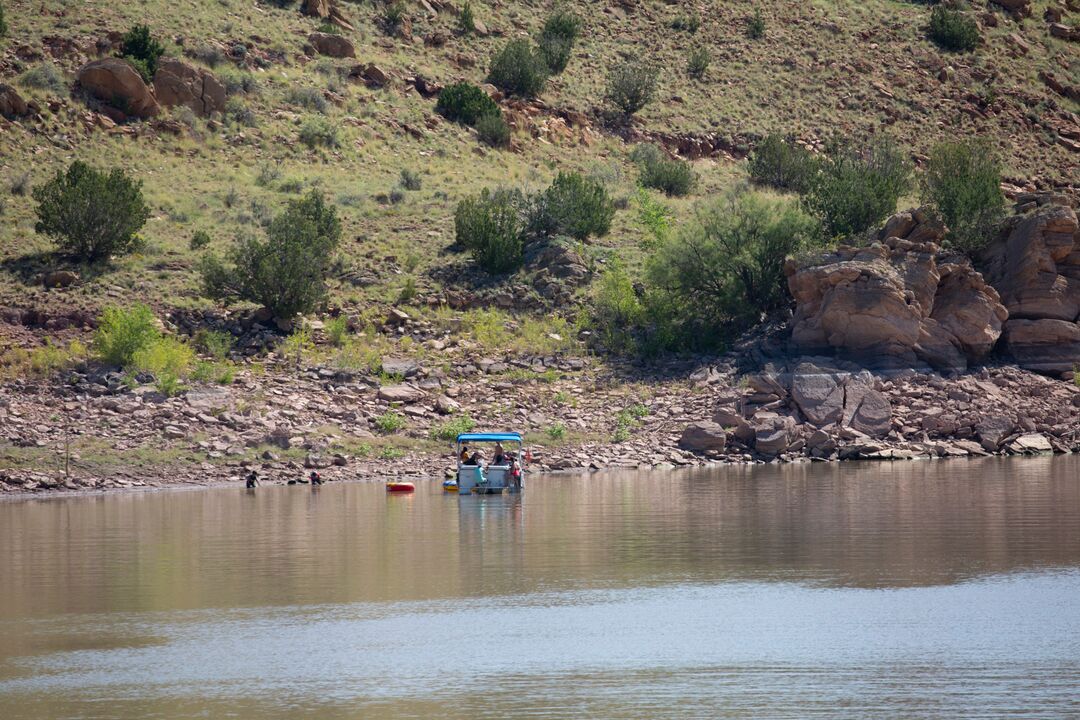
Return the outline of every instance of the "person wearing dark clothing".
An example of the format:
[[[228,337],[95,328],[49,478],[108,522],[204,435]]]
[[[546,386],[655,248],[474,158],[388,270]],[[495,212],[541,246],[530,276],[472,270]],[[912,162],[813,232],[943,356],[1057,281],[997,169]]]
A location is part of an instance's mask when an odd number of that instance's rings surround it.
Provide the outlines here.
[[[320,485],[324,483],[319,473],[313,470],[310,474],[309,478],[312,485]]]
[[[252,489],[258,486],[259,483],[258,476],[255,470],[252,470],[249,474],[246,479],[246,489]]]

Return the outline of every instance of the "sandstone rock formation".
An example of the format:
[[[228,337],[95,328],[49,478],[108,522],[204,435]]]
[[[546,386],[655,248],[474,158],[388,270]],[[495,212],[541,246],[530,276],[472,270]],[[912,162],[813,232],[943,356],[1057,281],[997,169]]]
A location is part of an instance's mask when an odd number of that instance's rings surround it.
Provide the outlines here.
[[[186,106],[198,115],[204,117],[225,111],[226,91],[224,87],[210,71],[192,66],[174,58],[161,58],[153,82],[155,94],[159,103],[166,106]]]
[[[1064,205],[1046,202],[1034,211],[1015,219],[1006,240],[991,247],[988,253],[988,276],[1001,293],[1001,299],[1010,314],[1005,327],[1006,348],[1023,367],[1041,372],[1056,373],[1070,372],[1080,361],[1080,224],[1073,209]]]
[[[28,104],[13,87],[7,84],[0,83],[0,116],[11,119],[25,116],[30,114],[30,108]]]
[[[863,248],[843,247],[800,263],[790,261],[786,268],[789,286],[797,305],[792,325],[791,344],[796,351],[809,354],[832,351],[877,367],[912,366],[921,360],[939,369],[962,370],[988,353],[996,343],[1008,314],[997,293],[965,259],[942,252],[938,243],[946,232],[943,225],[918,209],[891,217],[874,244]]]
[[[350,30],[354,29],[351,23],[332,0],[304,0],[301,9],[303,13],[310,16],[327,20],[341,28]]]
[[[308,41],[317,53],[334,58],[356,57],[355,48],[350,40],[340,35],[321,32],[313,32],[308,37]]]
[[[711,421],[700,421],[691,424],[684,429],[678,444],[680,448],[694,452],[720,451],[724,450],[726,443],[726,432],[718,423]]]
[[[103,58],[86,64],[77,71],[76,78],[79,85],[93,96],[119,111],[124,115],[139,118],[148,118],[159,114],[160,108],[155,96],[136,70],[128,61],[118,58]]]

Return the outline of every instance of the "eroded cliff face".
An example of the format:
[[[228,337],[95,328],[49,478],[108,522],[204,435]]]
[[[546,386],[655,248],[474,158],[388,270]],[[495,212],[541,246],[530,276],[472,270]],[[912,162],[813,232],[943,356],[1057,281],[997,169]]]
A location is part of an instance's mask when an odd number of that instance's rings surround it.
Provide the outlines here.
[[[786,268],[789,286],[797,305],[792,324],[791,344],[794,354],[833,352],[875,367],[908,367],[928,364],[942,370],[963,370],[989,353],[1001,335],[1008,313],[998,294],[966,259],[942,251],[940,242],[945,233],[944,226],[921,209],[894,215],[879,234],[879,241],[865,248],[844,247],[800,262],[790,261]]]
[[[988,277],[998,290],[1010,316],[1005,326],[1004,348],[1022,367],[1050,374],[1068,373],[1080,362],[1080,227],[1076,213],[1071,207],[1044,201],[1036,210],[1014,218],[1005,241],[992,246],[988,253]]]
[[[790,351],[795,355],[830,353],[875,368],[915,367],[924,364],[943,371],[961,371],[996,350],[1025,368],[1055,375],[1070,373],[1080,362],[1080,232],[1076,212],[1061,198],[1042,196],[1030,211],[1011,218],[1001,238],[990,245],[985,258],[986,276],[974,269],[969,261],[940,248],[945,228],[922,209],[893,215],[870,247],[844,247],[787,265],[787,276],[796,307],[791,329]]]

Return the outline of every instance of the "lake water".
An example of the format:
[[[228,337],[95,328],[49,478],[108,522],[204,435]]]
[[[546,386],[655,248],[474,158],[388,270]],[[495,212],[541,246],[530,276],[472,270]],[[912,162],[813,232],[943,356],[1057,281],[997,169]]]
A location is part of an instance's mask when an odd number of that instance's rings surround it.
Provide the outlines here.
[[[786,466],[534,478],[523,496],[455,498],[432,482],[412,496],[387,496],[379,484],[349,484],[120,494],[0,503],[0,718],[439,718],[570,717],[636,718],[791,717],[915,718],[1080,715],[1080,457],[1027,459]]]

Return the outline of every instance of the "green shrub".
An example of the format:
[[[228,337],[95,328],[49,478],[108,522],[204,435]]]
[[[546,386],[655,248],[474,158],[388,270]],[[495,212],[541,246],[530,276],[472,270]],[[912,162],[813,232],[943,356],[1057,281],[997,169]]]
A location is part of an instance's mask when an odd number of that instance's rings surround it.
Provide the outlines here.
[[[116,168],[108,172],[100,171],[80,161],[73,161],[66,171],[58,171],[52,180],[33,189],[32,194],[37,203],[35,232],[53,237],[62,250],[84,261],[93,261],[135,250],[141,244],[137,234],[150,216],[150,211],[143,199],[140,182],[131,180],[122,169]]]
[[[422,180],[420,174],[407,168],[403,168],[400,173],[400,184],[402,188],[408,191],[418,191],[422,189]]]
[[[766,29],[766,24],[759,8],[755,10],[753,16],[747,21],[747,36],[752,39],[760,39],[764,37]]]
[[[196,251],[208,246],[211,242],[211,236],[204,230],[196,230],[193,234],[189,243],[190,250]]]
[[[860,234],[876,226],[895,211],[898,199],[909,190],[911,183],[911,163],[890,138],[878,138],[862,149],[844,141],[833,141],[823,158],[817,163],[819,170],[813,176],[803,200],[807,208],[821,220],[827,234],[832,237],[846,237]]]
[[[598,340],[607,350],[617,353],[631,353],[636,349],[638,329],[644,324],[644,309],[630,277],[620,264],[616,263],[603,273],[594,288],[588,314],[588,326],[596,335]]]
[[[24,72],[19,79],[21,84],[30,88],[44,90],[58,94],[67,94],[68,84],[62,72],[56,65],[49,61],[43,61]]]
[[[321,117],[311,117],[304,122],[299,132],[299,141],[313,149],[320,146],[332,148],[340,147],[340,140],[338,128],[325,118]]]
[[[174,395],[181,389],[180,380],[186,376],[195,359],[194,353],[189,346],[171,337],[160,337],[134,353],[132,360],[132,367],[137,370],[152,373],[155,377],[157,389],[168,397]]]
[[[567,431],[564,423],[560,422],[556,422],[545,429],[545,434],[550,441],[560,441],[565,439]]]
[[[235,343],[235,339],[231,333],[219,331],[213,331],[202,328],[196,332],[193,338],[193,343],[199,350],[213,358],[220,361],[227,358]]]
[[[687,72],[693,78],[700,80],[704,78],[711,62],[711,54],[705,47],[696,47],[690,51],[687,64]]]
[[[213,255],[204,256],[200,265],[205,293],[210,297],[227,301],[239,299],[260,303],[277,317],[287,319],[313,310],[326,295],[326,279],[341,236],[341,226],[334,207],[327,204],[321,192],[313,190],[304,198],[290,201],[285,211],[270,222],[264,241],[254,237],[239,237],[228,256],[228,266]]]
[[[105,364],[121,367],[130,366],[136,354],[152,344],[161,337],[155,316],[149,306],[137,304],[127,308],[112,306],[106,307],[99,318],[94,338],[94,348]]]
[[[339,316],[325,321],[324,329],[331,344],[336,347],[341,347],[344,343],[347,336],[348,328],[348,322],[346,316]]]
[[[531,98],[539,94],[545,86],[548,74],[548,69],[543,58],[532,49],[528,40],[520,39],[510,41],[493,57],[487,80],[507,95]]]
[[[806,149],[785,140],[777,135],[769,135],[755,147],[749,159],[748,170],[751,178],[756,184],[803,193],[808,187],[816,166],[814,158]]]
[[[391,30],[395,29],[404,22],[406,15],[407,9],[403,0],[394,0],[386,4],[382,14],[382,19],[386,27]]]
[[[441,91],[436,104],[436,111],[449,120],[473,126],[483,117],[500,114],[499,106],[480,88],[467,82],[460,82],[446,87]]]
[[[657,89],[659,73],[659,68],[651,63],[635,60],[619,62],[609,70],[605,100],[626,116],[632,115],[647,105],[653,98]]]
[[[643,186],[659,190],[670,196],[684,196],[690,194],[698,180],[689,162],[676,158],[668,158],[659,147],[649,144],[638,145],[631,155],[632,161],[638,166],[640,173],[640,181]]]
[[[533,199],[529,209],[529,230],[536,235],[547,236],[566,235],[581,241],[591,236],[604,236],[609,231],[615,212],[614,204],[603,185],[597,181],[579,174],[560,172],[547,190]]]
[[[649,278],[652,285],[672,295],[674,301],[686,309],[688,320],[696,320],[720,337],[729,329],[737,330],[758,322],[762,315],[782,307],[789,300],[783,267],[786,256],[820,242],[820,229],[814,219],[800,211],[797,201],[738,191],[700,208],[695,222],[659,248],[649,265]]]
[[[476,21],[474,12],[470,1],[466,0],[461,10],[458,20],[458,30],[463,35],[472,35],[476,30]]]
[[[298,87],[294,86],[289,88],[286,94],[286,102],[309,109],[324,113],[328,107],[325,96],[317,88],[309,87]]]
[[[509,126],[500,114],[496,115],[484,115],[476,122],[476,131],[480,140],[491,147],[504,148],[510,146],[511,131]]]
[[[582,21],[578,16],[567,10],[560,8],[548,17],[538,40],[538,52],[551,74],[558,74],[564,71],[569,61],[574,46],[582,28]]]
[[[938,208],[949,230],[946,240],[949,245],[971,256],[977,255],[992,237],[1004,214],[1004,200],[1001,188],[1001,165],[990,143],[982,138],[968,141],[946,142],[934,147],[921,178],[921,196],[923,202],[930,203]]]
[[[648,250],[653,248],[658,242],[664,242],[669,236],[673,223],[674,214],[671,208],[661,202],[654,200],[647,190],[639,188],[635,198],[637,207],[637,220],[648,234],[648,238],[642,243],[644,248]]]
[[[484,189],[479,196],[463,200],[458,204],[455,214],[455,229],[457,242],[470,251],[475,261],[489,273],[498,274],[516,270],[522,264],[524,252],[522,210],[524,200],[520,192],[511,190],[498,190],[494,192]]]
[[[2,4],[0,4],[0,37],[6,36],[8,32],[8,27],[4,13],[4,8]]]
[[[929,29],[930,38],[942,48],[958,52],[969,52],[976,49],[981,39],[979,29],[975,20],[958,11],[950,9],[942,5],[936,5],[932,11]]]
[[[374,422],[376,429],[385,434],[394,433],[399,431],[405,428],[407,424],[405,418],[395,412],[390,410],[376,418]]]
[[[700,28],[701,22],[700,17],[695,13],[687,15],[680,15],[668,24],[673,29],[679,31],[687,32],[692,34],[697,32]]]
[[[476,426],[476,421],[467,415],[463,415],[435,426],[431,429],[430,434],[431,439],[442,441],[452,441],[457,439],[458,435],[471,432]]]
[[[135,25],[123,36],[120,55],[133,63],[147,83],[152,82],[160,58],[165,52],[164,46],[153,38],[147,25]]]

